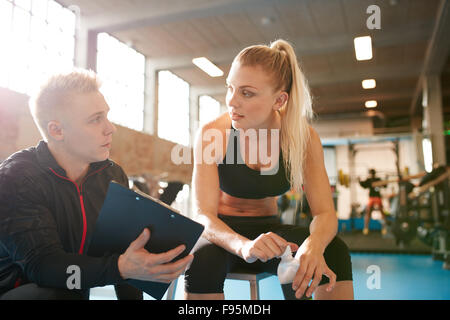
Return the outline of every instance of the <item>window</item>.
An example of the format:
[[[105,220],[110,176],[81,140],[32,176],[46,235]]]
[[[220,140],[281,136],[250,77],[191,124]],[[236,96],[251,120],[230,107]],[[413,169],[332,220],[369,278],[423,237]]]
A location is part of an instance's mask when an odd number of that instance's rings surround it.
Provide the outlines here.
[[[425,171],[430,172],[433,170],[433,163],[432,148],[432,144],[430,139],[428,138],[424,138],[422,141],[422,145],[424,160]]]
[[[189,84],[169,71],[158,71],[158,137],[183,145],[188,146],[190,141],[189,122]]]
[[[200,127],[206,123],[211,121],[218,117],[220,114],[220,105],[219,101],[216,100],[209,96],[205,95],[199,97],[199,127]]]
[[[328,147],[324,146],[323,148],[324,158],[324,162],[326,171],[329,178],[330,185],[336,185],[337,183],[337,170],[336,166],[337,162],[336,157],[336,152],[335,147]]]
[[[144,123],[144,105],[145,83],[145,56],[106,33],[99,33],[97,40],[97,72],[102,82],[101,92],[103,93],[110,107],[109,119],[116,123],[130,128],[135,130],[142,131]]]
[[[46,78],[51,74],[70,70],[74,65],[75,28],[76,18],[73,12],[52,0],[41,0],[37,1],[25,0],[0,0],[0,42],[2,46],[0,52],[0,86],[22,93],[29,94]]]

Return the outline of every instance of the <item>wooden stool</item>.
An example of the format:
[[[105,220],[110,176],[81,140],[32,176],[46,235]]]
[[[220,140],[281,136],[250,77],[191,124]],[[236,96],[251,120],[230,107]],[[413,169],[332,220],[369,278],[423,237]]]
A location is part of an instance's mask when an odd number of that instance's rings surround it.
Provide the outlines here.
[[[259,300],[260,296],[259,281],[269,277],[273,275],[271,273],[263,272],[258,273],[246,270],[237,270],[231,273],[228,273],[226,279],[235,280],[245,280],[250,282],[250,299],[253,300]]]

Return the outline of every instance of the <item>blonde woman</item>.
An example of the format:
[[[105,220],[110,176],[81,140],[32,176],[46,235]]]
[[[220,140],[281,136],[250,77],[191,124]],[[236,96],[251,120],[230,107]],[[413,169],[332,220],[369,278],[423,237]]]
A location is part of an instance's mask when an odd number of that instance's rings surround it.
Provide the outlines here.
[[[337,220],[328,179],[324,165],[322,145],[319,138],[308,122],[312,114],[311,99],[305,78],[299,67],[295,53],[291,45],[283,40],[277,40],[269,46],[258,45],[245,48],[235,57],[228,76],[226,102],[229,112],[202,127],[196,140],[193,179],[195,205],[198,221],[205,225],[204,240],[195,250],[194,259],[185,276],[185,299],[224,299],[223,286],[226,275],[232,268],[241,265],[257,270],[276,273],[280,257],[288,245],[300,258],[300,266],[292,284],[282,289],[286,299],[297,299],[314,294],[314,299],[353,299],[353,288],[351,262],[348,249],[344,242],[337,237]],[[292,188],[299,192],[305,192],[313,217],[309,229],[282,224],[277,215],[277,197]],[[222,146],[215,151],[213,161],[204,161],[203,156],[211,150],[211,145]],[[210,138],[211,144],[205,143]]]

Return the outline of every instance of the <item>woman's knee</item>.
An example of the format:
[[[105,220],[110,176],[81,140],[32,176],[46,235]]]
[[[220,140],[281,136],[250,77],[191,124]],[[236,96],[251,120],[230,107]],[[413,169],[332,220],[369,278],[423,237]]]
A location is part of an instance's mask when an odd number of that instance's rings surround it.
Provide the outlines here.
[[[340,237],[336,236],[335,236],[328,246],[327,249],[329,248],[335,252],[340,255],[348,254],[348,256],[350,252],[348,247],[347,245]]]
[[[213,244],[208,244],[197,249],[194,253],[194,258],[191,264],[185,272],[185,291],[191,293],[219,293],[223,292],[223,285],[228,270],[227,257],[228,253],[227,251]]]
[[[350,251],[347,245],[343,240],[336,236],[330,243],[327,247],[324,253],[324,257],[327,264],[330,269],[335,273],[337,277],[336,281],[352,280],[352,271]]]

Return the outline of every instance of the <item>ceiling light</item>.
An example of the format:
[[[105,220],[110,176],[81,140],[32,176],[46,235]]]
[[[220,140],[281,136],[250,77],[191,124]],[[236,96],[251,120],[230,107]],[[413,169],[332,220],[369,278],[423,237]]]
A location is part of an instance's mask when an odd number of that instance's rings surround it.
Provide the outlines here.
[[[376,83],[375,79],[366,79],[362,81],[362,87],[365,89],[372,89],[376,87]]]
[[[265,16],[261,18],[261,23],[263,26],[267,26],[272,24],[276,21],[275,20],[273,17],[269,17]]]
[[[364,36],[362,37],[358,37],[354,38],[354,44],[355,48],[356,58],[359,61],[364,60],[368,60],[372,59],[372,48],[371,37],[369,36]]]
[[[206,58],[204,57],[200,57],[198,58],[194,58],[192,61],[194,64],[205,72],[212,77],[219,77],[223,75],[224,73],[223,71]]]
[[[373,100],[370,100],[365,102],[365,107],[368,108],[375,108],[377,105],[377,101]]]

